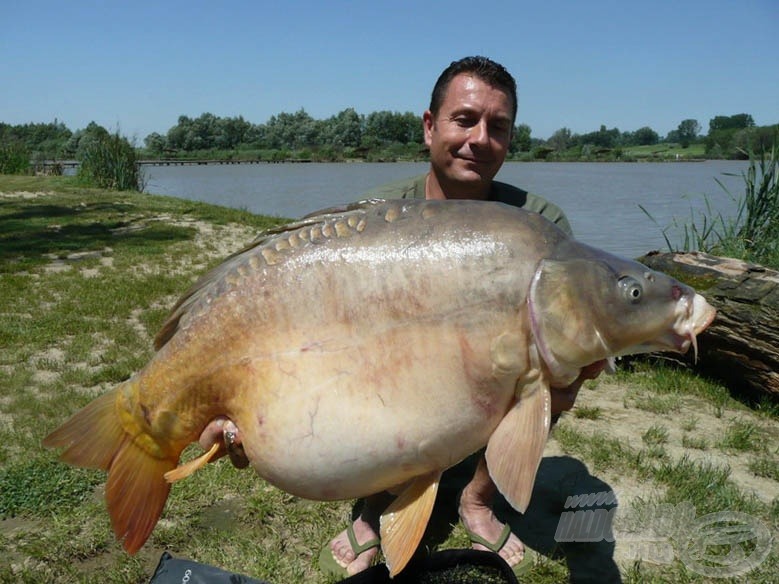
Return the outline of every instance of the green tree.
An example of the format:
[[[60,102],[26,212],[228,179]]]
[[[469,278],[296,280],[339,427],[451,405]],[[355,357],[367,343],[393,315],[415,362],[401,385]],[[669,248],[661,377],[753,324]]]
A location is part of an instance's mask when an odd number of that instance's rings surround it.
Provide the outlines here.
[[[178,119],[177,124],[169,129],[166,136],[166,140],[168,148],[179,150],[185,150],[185,145],[187,133],[192,124],[192,120],[188,116],[182,115]]]
[[[423,125],[420,116],[412,112],[405,112],[402,116],[403,124],[405,128],[405,133],[407,137],[406,144],[420,144],[424,143]]]
[[[633,133],[633,139],[636,145],[653,145],[659,143],[659,137],[658,133],[648,126],[645,126],[640,128]]]
[[[242,145],[245,141],[246,136],[252,125],[241,116],[228,118],[217,118],[214,124],[213,130],[215,133],[213,139],[214,147],[222,149],[234,149]]]
[[[510,147],[510,152],[529,152],[531,149],[531,129],[529,125],[525,124],[520,124],[519,126],[515,127],[512,136]]]
[[[93,121],[91,121],[86,128],[74,132],[64,147],[65,155],[72,156],[78,159],[82,156],[84,151],[92,144],[106,138],[109,134],[105,128]]]
[[[601,125],[598,131],[582,135],[578,139],[579,144],[583,146],[588,145],[601,148],[612,148],[619,145],[621,136],[620,132],[617,128],[607,129],[605,125]]]
[[[64,154],[65,147],[72,136],[72,132],[62,123],[55,118],[54,122],[48,123],[31,123],[19,125],[0,123],[0,146],[6,146],[15,145],[27,151],[33,158],[58,158]]]
[[[747,128],[755,126],[752,116],[748,114],[743,113],[730,116],[716,116],[709,121],[709,133],[715,132],[721,130],[735,130]]]
[[[681,144],[682,148],[688,148],[697,138],[701,130],[701,127],[698,121],[694,119],[686,119],[681,122],[677,128],[677,134],[678,142]]]
[[[743,157],[743,153],[739,154],[739,147],[744,141],[745,130],[753,129],[755,125],[751,115],[747,114],[738,114],[730,116],[716,116],[709,121],[709,131],[705,141],[706,156],[715,157],[721,156],[726,158]]]
[[[362,138],[362,134],[363,118],[352,108],[348,108],[331,117],[323,123],[323,139],[326,144],[338,147],[357,147],[361,144]]]
[[[560,152],[567,150],[573,143],[572,134],[570,128],[564,127],[555,131],[547,141],[547,145],[557,151]]]
[[[297,149],[318,145],[321,125],[302,108],[293,114],[283,112],[270,118],[266,126],[265,140],[268,147],[276,149]]]
[[[185,137],[185,150],[206,150],[216,147],[216,138],[218,131],[218,119],[214,114],[208,113],[203,113],[197,118],[193,120]]]
[[[158,133],[154,132],[146,136],[144,140],[145,147],[150,153],[158,155],[163,153],[166,148],[166,138]]]
[[[422,143],[423,139],[422,123],[420,117],[410,112],[402,113],[383,110],[371,113],[365,119],[364,136],[368,142],[373,142],[384,144],[396,142],[401,144]]]

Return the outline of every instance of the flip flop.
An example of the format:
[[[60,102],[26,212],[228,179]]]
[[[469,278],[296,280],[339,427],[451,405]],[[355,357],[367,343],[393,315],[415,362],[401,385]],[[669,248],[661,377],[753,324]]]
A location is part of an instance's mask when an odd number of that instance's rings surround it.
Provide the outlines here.
[[[319,557],[319,567],[321,571],[328,575],[335,576],[343,579],[349,576],[347,569],[339,564],[336,560],[328,543],[321,551]],[[361,545],[357,542],[352,523],[350,523],[346,530],[350,545],[354,553],[356,558],[364,552],[377,547],[380,547],[381,543],[379,538],[370,539]]]
[[[490,542],[484,538],[470,531],[463,525],[471,543],[478,543],[494,553],[498,554],[508,540],[512,532],[509,525],[505,524],[501,534],[495,542]],[[523,558],[520,562],[511,567],[513,573],[517,576],[524,574],[533,566],[535,559],[535,553],[523,543],[525,550]]]

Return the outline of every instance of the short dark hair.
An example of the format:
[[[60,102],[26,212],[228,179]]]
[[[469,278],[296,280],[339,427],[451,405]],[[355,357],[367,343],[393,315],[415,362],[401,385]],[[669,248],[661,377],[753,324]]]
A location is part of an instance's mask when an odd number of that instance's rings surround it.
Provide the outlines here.
[[[440,108],[451,80],[456,76],[463,73],[471,74],[493,87],[503,90],[510,96],[513,102],[512,125],[515,121],[518,108],[516,83],[511,74],[501,65],[488,58],[480,56],[469,56],[453,62],[441,73],[433,89],[429,108],[432,114],[436,117]]]

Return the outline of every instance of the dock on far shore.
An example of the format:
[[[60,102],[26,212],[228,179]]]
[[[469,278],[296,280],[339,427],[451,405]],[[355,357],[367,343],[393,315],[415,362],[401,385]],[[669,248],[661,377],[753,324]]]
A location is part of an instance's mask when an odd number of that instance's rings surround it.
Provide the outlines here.
[[[190,159],[167,158],[163,159],[143,159],[136,162],[137,166],[180,166],[203,165],[269,164],[278,163],[312,163],[313,159],[296,159],[271,160],[249,159]],[[71,159],[69,160],[53,160],[31,161],[31,166],[36,173],[49,174],[55,174],[57,170],[61,171],[65,169],[77,168],[81,162]]]

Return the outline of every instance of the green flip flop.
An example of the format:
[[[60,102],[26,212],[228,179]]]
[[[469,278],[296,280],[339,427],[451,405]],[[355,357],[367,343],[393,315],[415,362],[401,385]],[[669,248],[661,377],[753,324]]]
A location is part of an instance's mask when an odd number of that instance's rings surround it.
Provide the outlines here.
[[[509,525],[505,524],[501,534],[495,542],[490,542],[484,538],[470,531],[463,525],[471,543],[476,543],[481,545],[496,554],[501,550],[508,540],[512,532]],[[511,568],[515,575],[519,576],[526,573],[534,564],[536,554],[524,544],[525,552],[522,560]]]
[[[321,551],[319,557],[319,569],[326,574],[344,579],[348,577],[349,575],[345,567],[341,566],[336,560],[328,543]],[[381,543],[379,538],[370,539],[362,544],[358,544],[353,528],[353,524],[350,523],[346,530],[350,545],[354,553],[356,558],[364,552],[377,547],[380,547]]]

